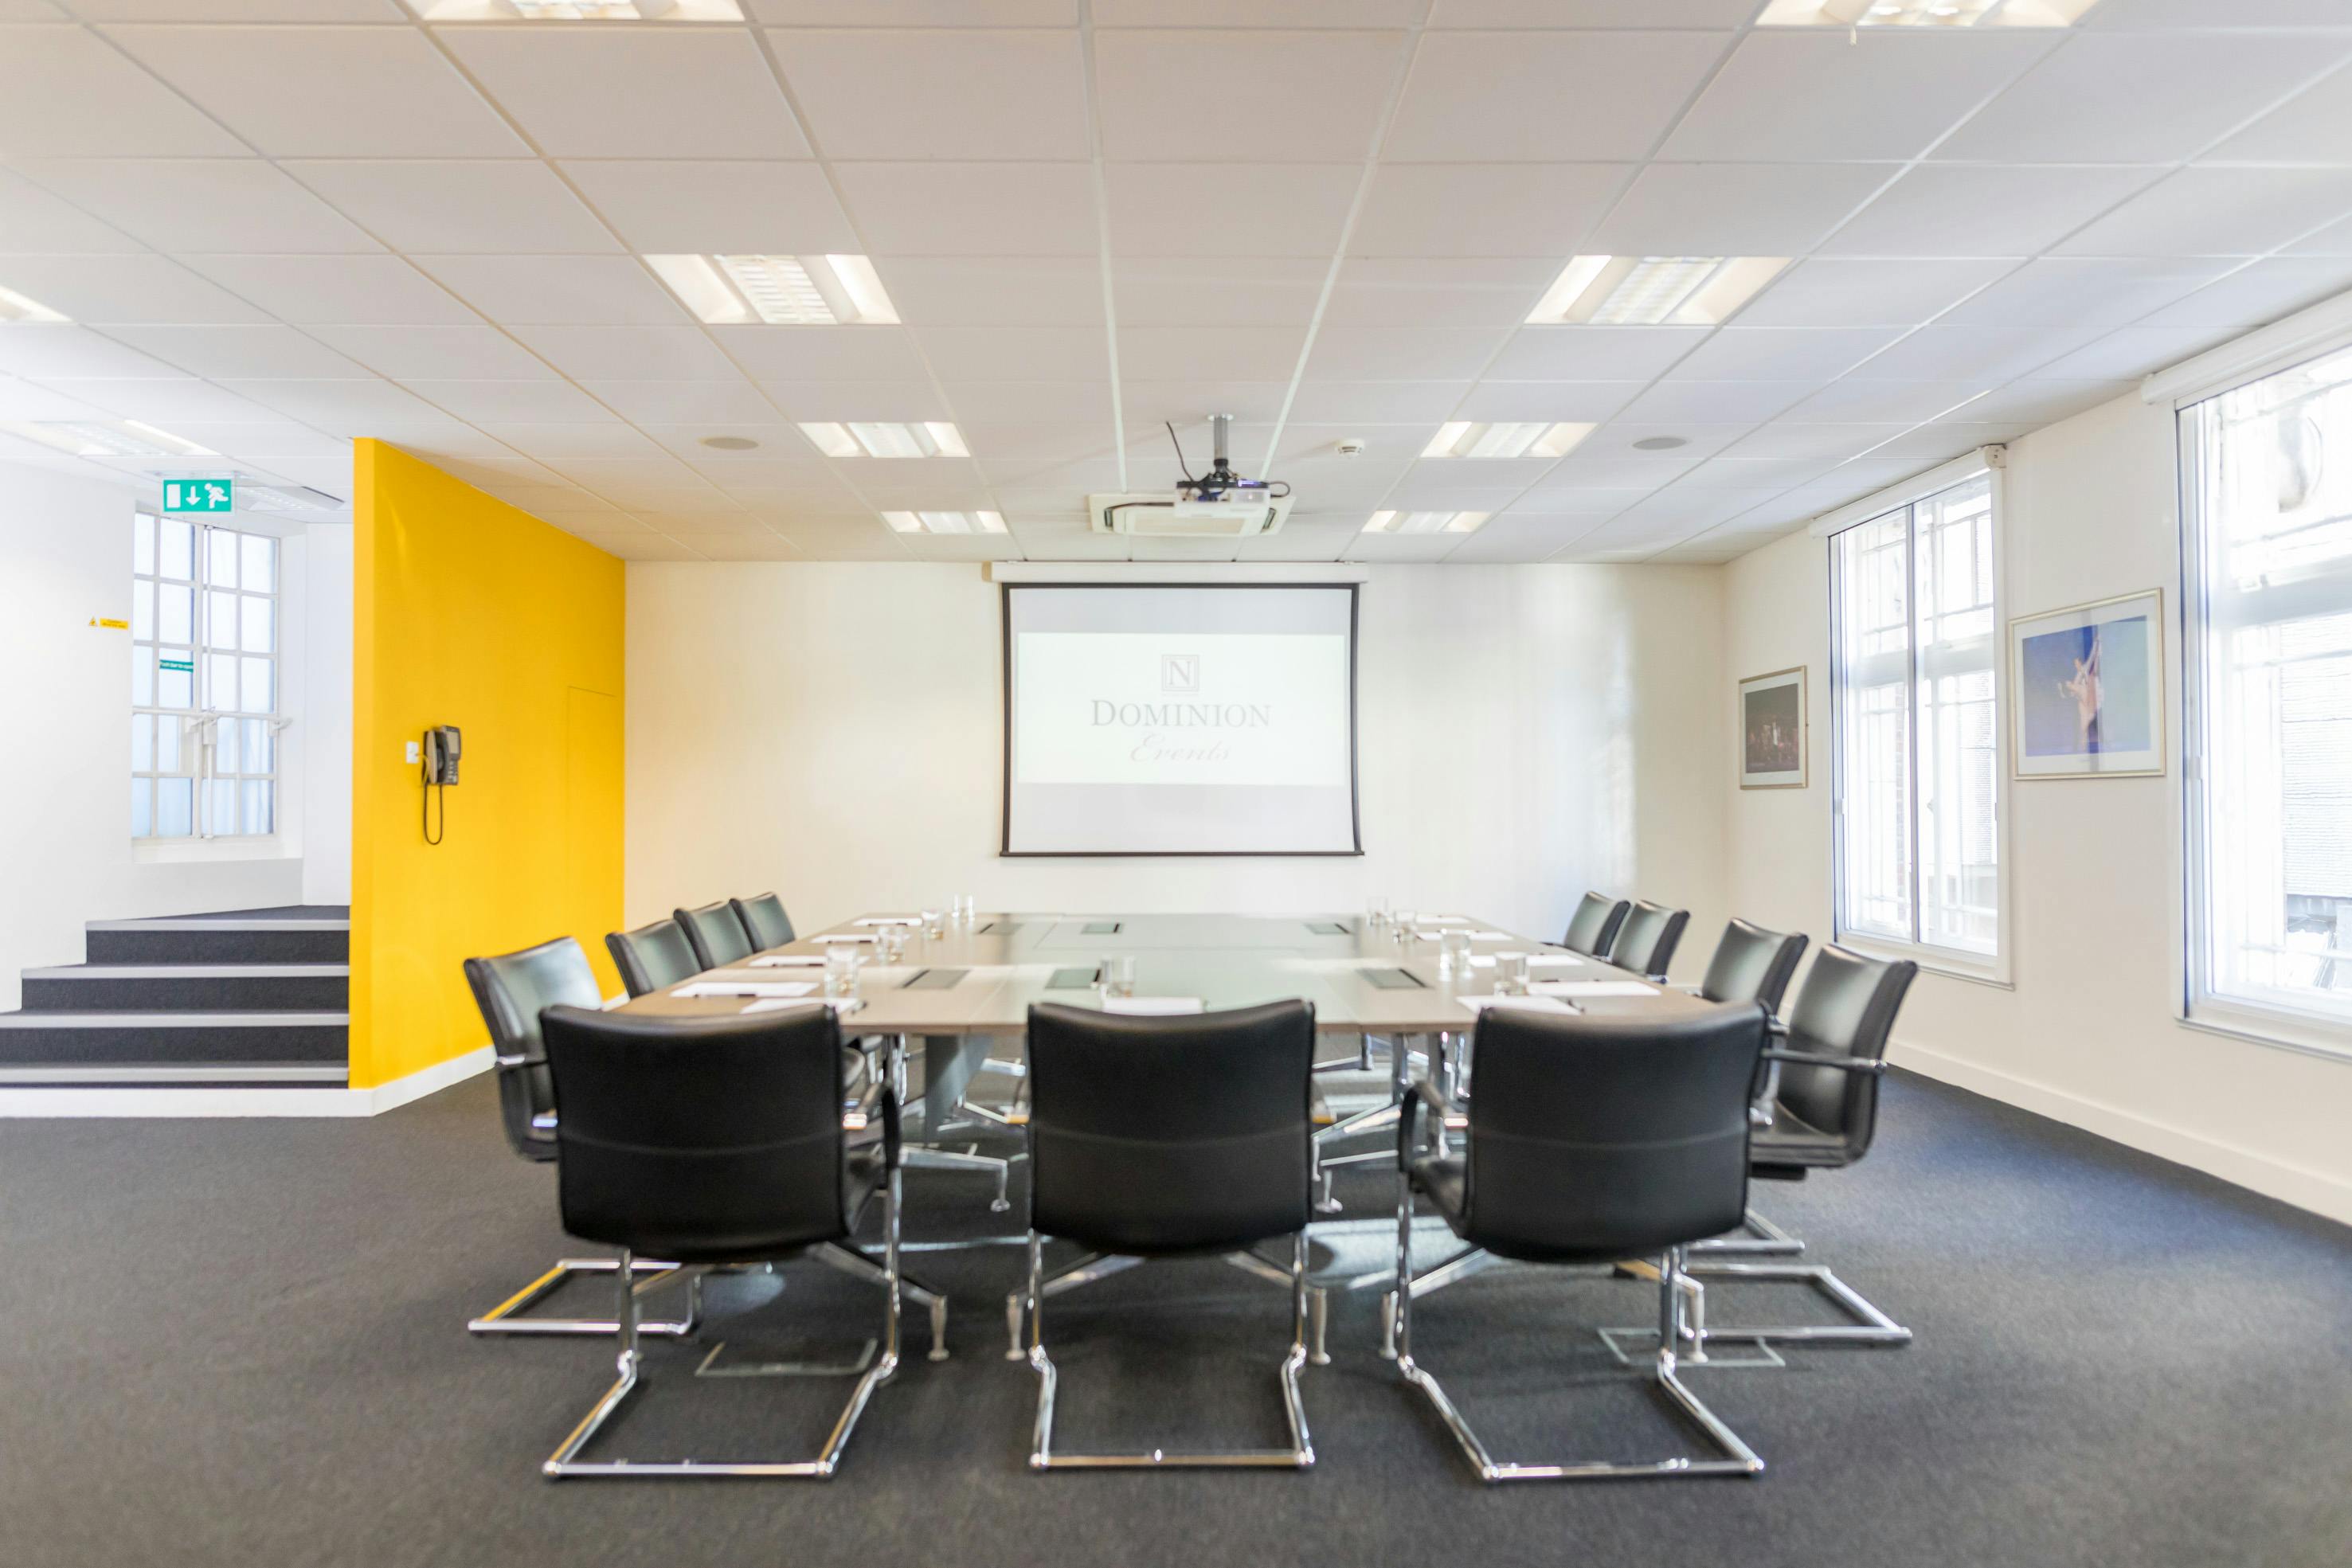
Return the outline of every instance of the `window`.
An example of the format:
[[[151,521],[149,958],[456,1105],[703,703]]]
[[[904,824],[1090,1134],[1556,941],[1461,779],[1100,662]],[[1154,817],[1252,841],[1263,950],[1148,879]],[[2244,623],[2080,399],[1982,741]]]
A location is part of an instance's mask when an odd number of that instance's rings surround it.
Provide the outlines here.
[[[1837,934],[1949,955],[1964,967],[1987,968],[2000,959],[2002,922],[2000,833],[2001,756],[1993,479],[1982,471],[1848,528],[1832,539],[1833,799]]]
[[[2191,1017],[2219,1003],[2327,1022],[2352,1021],[2352,350],[2280,371],[2184,408],[2180,415],[2189,704],[2183,773],[2189,832],[2188,973]]]
[[[134,521],[131,701],[131,835],[141,841],[262,835],[275,831],[278,684],[278,539],[268,536],[142,513]]]

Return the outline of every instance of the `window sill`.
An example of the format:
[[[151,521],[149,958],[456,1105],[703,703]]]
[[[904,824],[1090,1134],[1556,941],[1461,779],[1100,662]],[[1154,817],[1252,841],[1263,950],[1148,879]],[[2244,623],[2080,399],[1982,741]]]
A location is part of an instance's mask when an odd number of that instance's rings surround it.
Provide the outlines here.
[[[1975,961],[1951,950],[1899,942],[1856,934],[1840,933],[1833,938],[1838,945],[1873,958],[1913,961],[1924,972],[2002,990],[2015,991],[2015,984],[2005,964]]]
[[[142,864],[290,860],[299,857],[284,839],[274,834],[204,839],[134,840],[131,846],[132,862]]]
[[[2221,1002],[2206,999],[2175,1020],[2184,1028],[2248,1043],[2352,1064],[2352,1027],[2287,1009],[2270,1009],[2238,1002]]]

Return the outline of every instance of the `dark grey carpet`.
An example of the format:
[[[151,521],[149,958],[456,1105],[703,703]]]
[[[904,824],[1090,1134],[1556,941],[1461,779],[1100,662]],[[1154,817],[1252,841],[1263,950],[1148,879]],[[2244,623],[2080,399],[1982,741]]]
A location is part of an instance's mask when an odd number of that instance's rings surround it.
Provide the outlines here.
[[[927,1255],[915,1263],[958,1292],[950,1363],[926,1364],[916,1314],[908,1369],[877,1396],[833,1483],[546,1483],[536,1468],[610,1378],[606,1343],[469,1340],[462,1325],[558,1255],[552,1175],[506,1154],[485,1079],[370,1123],[5,1123],[0,1143],[0,1563],[34,1565],[765,1563],[804,1564],[1549,1563],[2332,1565],[2352,1559],[2352,1232],[2042,1120],[1919,1080],[1893,1079],[1878,1152],[1853,1174],[1759,1190],[1759,1204],[1919,1333],[1909,1350],[1793,1353],[1790,1370],[1694,1373],[1693,1384],[1770,1462],[1761,1479],[1481,1489],[1426,1410],[1376,1357],[1370,1297],[1334,1313],[1334,1365],[1308,1371],[1306,1394],[1321,1463],[1312,1474],[1027,1474],[1033,1376],[1002,1356],[1013,1250]],[[1210,1262],[1151,1267],[1066,1299],[1047,1319],[1064,1375],[1061,1439],[1068,1447],[1278,1439],[1275,1368],[1286,1326],[1284,1293]],[[1498,1450],[1515,1458],[1648,1457],[1684,1437],[1592,1350],[1591,1326],[1643,1322],[1654,1298],[1636,1283],[1494,1273],[1423,1303],[1418,1346]],[[804,1454],[822,1437],[845,1383],[692,1378],[700,1348],[655,1346],[649,1389],[609,1444],[636,1457]],[[714,1290],[712,1335],[753,1356],[847,1354],[876,1321],[872,1292],[799,1264],[778,1297],[752,1279]],[[914,1236],[994,1229],[971,1178],[921,1171],[908,1178]],[[1717,1293],[1717,1321],[1801,1306],[1786,1288]],[[1374,1213],[1387,1188],[1360,1173],[1342,1191]]]

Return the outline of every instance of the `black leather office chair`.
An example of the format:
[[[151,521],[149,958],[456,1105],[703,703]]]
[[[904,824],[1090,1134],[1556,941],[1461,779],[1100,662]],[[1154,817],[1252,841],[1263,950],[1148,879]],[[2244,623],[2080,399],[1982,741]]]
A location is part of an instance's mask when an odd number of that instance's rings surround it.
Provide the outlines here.
[[[1025,1306],[1029,1363],[1041,1379],[1030,1467],[1311,1467],[1314,1457],[1297,1381],[1307,1356],[1307,1227],[1311,1214],[1310,1082],[1316,1030],[1312,1006],[1297,999],[1215,1014],[1133,1018],[1057,1005],[1033,1005],[1028,1017],[1030,1198]],[[1220,1253],[1252,1272],[1283,1278],[1293,1292],[1294,1335],[1280,1375],[1291,1443],[1286,1448],[1196,1454],[1068,1455],[1052,1449],[1056,1373],[1042,1341],[1044,1298],[1150,1257]],[[1087,1255],[1047,1277],[1041,1263],[1046,1236],[1079,1242]],[[1278,1270],[1249,1250],[1265,1239],[1292,1237],[1290,1269]]]
[[[1688,920],[1688,911],[1669,908],[1645,901],[1635,901],[1623,919],[1607,956],[1610,963],[1663,985]]]
[[[1568,949],[1598,958],[1606,958],[1630,907],[1624,900],[1612,900],[1596,892],[1587,892],[1572,915],[1560,945]]]
[[[1696,993],[1711,1001],[1756,1001],[1776,1015],[1809,939],[1802,934],[1781,934],[1735,917],[1727,926]],[[1695,1243],[1687,1249],[1693,1258],[1729,1255],[1767,1256],[1801,1254],[1805,1244],[1751,1207],[1741,1232]]]
[[[541,1009],[559,1003],[597,1009],[604,998],[586,955],[575,938],[564,936],[516,953],[466,960],[463,967],[492,1042],[502,1129],[515,1153],[532,1162],[552,1162],[557,1156],[552,1093],[540,1029]],[[477,1334],[613,1334],[619,1331],[617,1320],[520,1316],[574,1275],[613,1273],[618,1266],[609,1259],[565,1259],[467,1327]],[[641,1333],[665,1334],[688,1333],[693,1325],[690,1312],[686,1320],[644,1323]],[[636,1273],[659,1276],[675,1265],[647,1258],[635,1264]]]
[[[606,945],[631,998],[638,998],[689,979],[703,969],[684,930],[674,918],[664,918],[631,931],[608,933]]]
[[[814,1459],[784,1461],[583,1460],[579,1456],[641,1381],[634,1289],[619,1288],[619,1378],[541,1468],[548,1477],[830,1478],[869,1396],[898,1369],[901,1291],[932,1305],[933,1358],[940,1357],[945,1298],[905,1281],[900,1270],[897,1103],[887,1072],[845,1114],[842,1040],[835,1013],[822,1005],[754,1015],[659,1016],[555,1006],[545,1014],[546,1057],[555,1093],[560,1201],[564,1228],[578,1239],[617,1248],[622,1270],[640,1251],[656,1252],[698,1274],[711,1268],[814,1256],[882,1285],[887,1301],[881,1347]],[[883,1206],[880,1262],[847,1244],[876,1197]],[[878,1123],[882,1136],[854,1139]]]
[[[1749,1098],[1768,1035],[1766,1012],[1755,1004],[1730,1004],[1668,1019],[1549,1014],[1500,1007],[1482,1013],[1475,1032],[1480,1091],[1465,1113],[1428,1081],[1417,1081],[1400,1134],[1397,1279],[1386,1303],[1400,1375],[1426,1396],[1484,1481],[1685,1475],[1757,1475],[1764,1462],[1681,1383],[1677,1369],[1683,1248],[1736,1226],[1744,1210],[1748,1172]],[[1414,1195],[1425,1196],[1460,1239],[1484,1253],[1537,1264],[1608,1263],[1640,1255],[1658,1259],[1660,1343],[1649,1377],[1719,1449],[1720,1458],[1528,1464],[1495,1460],[1433,1375],[1412,1356],[1411,1315],[1413,1296],[1426,1293],[1411,1266]],[[1464,1134],[1460,1155],[1423,1147],[1423,1135],[1444,1126]]]
[[[1759,1180],[1802,1181],[1811,1172],[1850,1167],[1868,1155],[1876,1129],[1880,1082],[1892,1027],[1918,967],[1911,960],[1875,960],[1831,945],[1820,950],[1768,1060],[1771,1071],[1759,1098],[1759,1122],[1752,1144],[1753,1175]],[[1710,1342],[1897,1345],[1910,1343],[1913,1334],[1821,1264],[1726,1262],[1710,1260],[1690,1265],[1692,1276],[1808,1284],[1847,1313],[1852,1322],[1752,1328],[1707,1324],[1702,1297],[1694,1302],[1691,1334],[1702,1352]]]
[[[756,950],[732,904],[723,900],[688,910],[683,908],[674,911],[674,918],[686,934],[702,971],[735,964],[751,956]]]
[[[755,952],[785,946],[795,939],[794,927],[779,897],[771,892],[746,899],[737,898],[730,901]]]

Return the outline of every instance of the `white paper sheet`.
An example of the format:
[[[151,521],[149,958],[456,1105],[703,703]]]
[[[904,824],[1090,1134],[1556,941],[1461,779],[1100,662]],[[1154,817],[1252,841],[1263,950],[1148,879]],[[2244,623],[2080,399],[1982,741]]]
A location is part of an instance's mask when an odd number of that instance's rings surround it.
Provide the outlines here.
[[[1423,915],[1417,917],[1419,923],[1434,925],[1466,925],[1471,923],[1468,917],[1460,915]]]
[[[772,955],[751,959],[747,967],[754,968],[800,967],[820,967],[825,963],[822,955]]]
[[[1205,1011],[1205,1002],[1200,998],[1154,997],[1106,998],[1102,1005],[1103,1010],[1113,1013],[1143,1016],[1198,1014]]]
[[[1512,934],[1499,930],[1475,930],[1469,934],[1474,941],[1507,941],[1512,939]]]
[[[860,917],[853,922],[855,925],[862,927],[901,926],[912,927],[920,925],[919,916],[892,916]]]
[[[835,933],[817,936],[810,939],[813,943],[821,945],[844,943],[857,944],[874,943],[877,939],[872,933]]]
[[[808,998],[807,999],[771,998],[752,1001],[741,1009],[743,1014],[762,1013],[816,1003],[831,1007],[837,1015],[855,1011],[866,1006],[862,998]]]
[[[1530,994],[1576,998],[1621,998],[1654,996],[1658,994],[1657,988],[1637,981],[1591,980],[1583,981],[1561,980],[1530,981]]]
[[[1581,967],[1585,966],[1585,960],[1576,956],[1559,952],[1544,952],[1529,955],[1529,967]]]
[[[1579,1010],[1568,1002],[1548,996],[1513,996],[1488,995],[1459,997],[1455,999],[1474,1012],[1497,1008],[1559,1014],[1573,1013]]]
[[[730,981],[696,981],[677,988],[670,995],[679,998],[790,998],[804,996],[816,989],[811,982]]]

